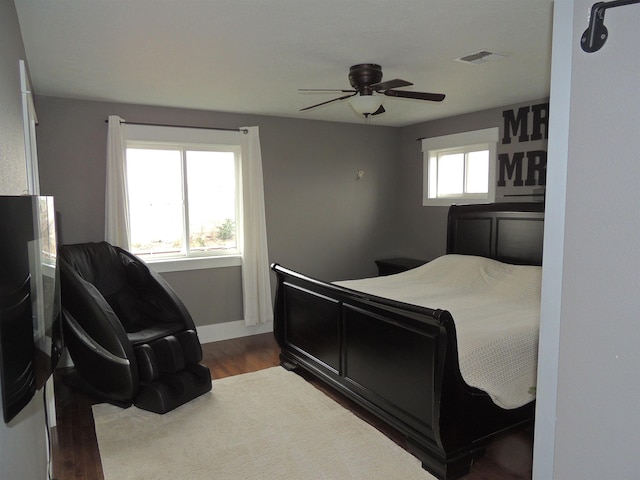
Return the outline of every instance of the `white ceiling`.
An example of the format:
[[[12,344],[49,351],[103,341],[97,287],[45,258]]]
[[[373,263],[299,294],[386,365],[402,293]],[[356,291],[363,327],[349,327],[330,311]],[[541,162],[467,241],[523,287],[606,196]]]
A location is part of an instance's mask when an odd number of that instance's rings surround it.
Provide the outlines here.
[[[15,0],[35,93],[40,95],[348,122],[363,122],[344,100],[302,113],[298,109],[342,95],[333,93],[299,93],[298,88],[350,88],[347,76],[350,65],[361,63],[377,63],[383,66],[384,79],[401,78],[415,83],[406,89],[447,94],[442,103],[386,97],[386,113],[373,117],[371,124],[400,126],[549,96],[552,0],[54,0]],[[505,56],[501,59],[480,65],[463,64],[454,59],[485,49]]]

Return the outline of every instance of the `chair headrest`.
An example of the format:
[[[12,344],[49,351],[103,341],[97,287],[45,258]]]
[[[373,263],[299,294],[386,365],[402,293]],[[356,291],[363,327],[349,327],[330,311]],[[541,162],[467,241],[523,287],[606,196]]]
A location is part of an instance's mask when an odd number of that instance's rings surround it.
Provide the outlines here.
[[[59,253],[62,260],[60,268],[66,268],[65,263],[74,270],[86,281],[92,284],[104,295],[108,295],[121,289],[126,282],[126,276],[124,266],[115,247],[106,242],[86,243],[60,246]]]

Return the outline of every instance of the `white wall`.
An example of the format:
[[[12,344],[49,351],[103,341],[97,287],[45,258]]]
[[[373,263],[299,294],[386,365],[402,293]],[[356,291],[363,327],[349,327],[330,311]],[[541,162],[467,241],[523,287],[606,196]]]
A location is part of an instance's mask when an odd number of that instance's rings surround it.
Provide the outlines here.
[[[610,38],[599,52],[585,54],[580,47],[580,38],[587,25],[587,14],[593,2],[589,0],[556,0],[554,20],[554,56],[552,78],[547,204],[540,358],[534,457],[534,479],[636,479],[640,470],[640,417],[638,413],[640,353],[637,347],[640,342],[640,251],[637,247],[640,231],[639,213],[640,143],[638,128],[640,121],[640,48],[636,29],[640,22],[640,4],[609,9],[604,17]]]

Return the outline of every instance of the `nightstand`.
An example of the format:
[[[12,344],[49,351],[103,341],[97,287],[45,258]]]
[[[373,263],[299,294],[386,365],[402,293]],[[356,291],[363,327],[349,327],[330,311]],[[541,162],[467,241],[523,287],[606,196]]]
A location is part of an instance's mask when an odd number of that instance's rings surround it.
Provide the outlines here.
[[[378,267],[378,275],[382,276],[404,272],[405,271],[425,264],[428,261],[419,259],[405,258],[399,257],[401,258],[393,258],[376,260],[375,262]]]

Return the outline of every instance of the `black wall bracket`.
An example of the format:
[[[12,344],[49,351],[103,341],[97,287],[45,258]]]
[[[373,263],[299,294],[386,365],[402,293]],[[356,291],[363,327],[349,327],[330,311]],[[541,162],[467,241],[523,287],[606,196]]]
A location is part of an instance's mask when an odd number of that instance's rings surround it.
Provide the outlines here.
[[[600,2],[593,4],[590,15],[588,28],[586,29],[581,38],[581,46],[584,51],[590,53],[597,51],[604,45],[608,37],[608,31],[604,23],[604,18],[606,9],[636,3],[640,3],[640,0],[616,0],[608,2]]]

